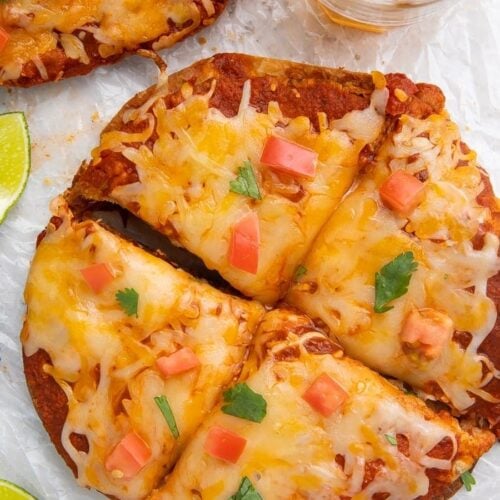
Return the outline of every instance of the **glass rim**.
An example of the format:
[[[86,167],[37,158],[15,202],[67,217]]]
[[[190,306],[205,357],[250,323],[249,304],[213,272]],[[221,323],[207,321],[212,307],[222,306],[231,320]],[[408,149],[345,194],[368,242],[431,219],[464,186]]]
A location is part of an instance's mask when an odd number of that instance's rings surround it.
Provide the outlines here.
[[[336,0],[318,0],[324,7],[330,10],[334,13],[353,21],[375,26],[386,27],[388,28],[413,24],[427,17],[435,14],[457,3],[452,0]]]

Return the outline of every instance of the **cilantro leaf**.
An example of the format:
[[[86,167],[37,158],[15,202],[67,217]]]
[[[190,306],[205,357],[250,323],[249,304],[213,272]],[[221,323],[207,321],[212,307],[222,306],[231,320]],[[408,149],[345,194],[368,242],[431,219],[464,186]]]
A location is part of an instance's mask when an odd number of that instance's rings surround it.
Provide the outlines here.
[[[246,383],[240,383],[222,393],[226,404],[221,409],[224,413],[255,422],[261,422],[265,416],[267,411],[267,403],[263,397],[259,394],[254,392]]]
[[[461,481],[465,487],[466,491],[471,491],[474,484],[475,486],[476,482],[476,481],[470,471],[465,471],[467,472],[462,473],[460,477]]]
[[[390,444],[393,446],[397,446],[397,440],[394,436],[389,434],[385,434],[384,436],[389,443]]]
[[[294,275],[294,281],[297,282],[308,272],[307,268],[303,265],[299,265],[296,269]]]
[[[399,255],[393,260],[384,266],[376,273],[375,280],[375,298],[374,311],[377,313],[383,313],[388,311],[394,307],[386,305],[393,300],[402,296],[407,293],[412,273],[417,269],[418,264],[414,259],[413,252],[409,251]]]
[[[138,307],[139,295],[135,289],[131,288],[124,288],[126,289],[117,291],[115,296],[120,306],[127,315],[128,316],[134,316],[138,317]]]
[[[245,476],[241,482],[238,490],[235,494],[231,496],[229,500],[263,500],[262,497],[256,490],[251,482],[248,477]]]
[[[239,167],[237,179],[230,181],[230,191],[247,196],[251,198],[260,200],[262,198],[252,165],[249,161],[245,161],[242,167]]]
[[[179,437],[179,433],[173,413],[167,399],[164,395],[154,397],[155,402],[162,413],[167,423],[174,438],[176,439]]]

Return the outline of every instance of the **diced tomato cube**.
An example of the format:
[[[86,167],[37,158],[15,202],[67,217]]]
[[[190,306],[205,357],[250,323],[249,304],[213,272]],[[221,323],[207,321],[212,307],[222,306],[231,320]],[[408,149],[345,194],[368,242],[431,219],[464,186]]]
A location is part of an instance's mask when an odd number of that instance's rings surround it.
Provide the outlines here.
[[[0,51],[2,51],[5,47],[10,37],[10,36],[7,31],[0,27]]]
[[[92,289],[96,293],[98,293],[106,287],[114,278],[110,268],[107,263],[99,263],[80,270],[80,272],[87,283]]]
[[[209,431],[205,443],[204,448],[207,453],[212,456],[231,463],[236,463],[241,455],[246,445],[247,440],[239,435],[230,431],[224,427],[218,426],[213,426]]]
[[[389,176],[381,186],[379,190],[380,196],[384,204],[389,208],[403,215],[408,215],[422,202],[424,195],[424,191],[425,185],[415,177],[403,171],[399,170]]]
[[[144,466],[151,457],[151,451],[147,443],[134,432],[130,432],[119,442],[108,457],[105,463],[105,468],[112,473],[113,477],[119,478],[129,479],[136,475]]]
[[[188,371],[200,365],[200,361],[194,352],[188,347],[184,347],[170,355],[161,357],[157,361],[157,366],[164,376],[168,377]]]
[[[319,155],[314,151],[305,147],[283,138],[275,136],[270,136],[267,140],[260,160],[262,164],[266,165],[289,174],[303,176],[311,178],[315,176],[316,164]]]
[[[234,225],[230,244],[229,261],[232,266],[252,274],[256,274],[258,269],[260,238],[259,220],[256,212],[250,212],[243,217]]]
[[[334,412],[341,407],[348,398],[348,394],[341,386],[325,373],[322,373],[311,385],[302,396],[304,400],[308,402],[310,406],[322,415],[328,417]]]
[[[410,312],[406,319],[401,332],[401,341],[406,343],[420,351],[427,358],[434,359],[438,357],[447,343],[452,337],[454,330],[454,325],[452,319],[447,315],[431,308],[425,308],[419,310],[415,309]]]

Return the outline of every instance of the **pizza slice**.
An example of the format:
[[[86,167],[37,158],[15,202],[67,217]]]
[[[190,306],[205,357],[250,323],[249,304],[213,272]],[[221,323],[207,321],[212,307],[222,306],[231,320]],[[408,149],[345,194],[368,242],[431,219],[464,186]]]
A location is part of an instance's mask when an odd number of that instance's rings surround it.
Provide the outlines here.
[[[72,469],[81,485],[95,488],[112,497],[137,500],[148,494],[175,462],[190,436],[213,407],[221,392],[240,372],[253,331],[263,311],[259,304],[226,295],[117,236],[90,220],[76,221],[61,198],[54,202],[54,216],[40,239],[26,286],[27,315],[22,335],[26,379],[37,411],[58,451]]]
[[[459,476],[469,471],[479,456],[490,448],[495,439],[489,432],[472,428],[466,431],[446,412],[434,413],[417,397],[405,394],[386,380],[355,361],[351,360],[306,317],[285,309],[269,312],[259,327],[251,357],[239,383],[224,393],[224,401],[198,430],[163,487],[152,494],[151,499],[277,499],[340,499],[385,498],[424,499],[449,498],[460,486]]]
[[[403,114],[382,146],[375,161],[367,167],[356,190],[346,198],[325,226],[303,264],[305,270],[298,283],[293,286],[286,299],[327,326],[331,335],[338,339],[348,354],[376,370],[404,380],[420,390],[424,396],[450,404],[457,412],[484,421],[500,435],[500,349],[500,330],[497,314],[499,299],[499,211],[488,177],[476,164],[476,154],[463,143],[457,125],[443,112],[424,119]]]
[[[15,1],[7,0],[0,3],[0,85],[11,86],[28,86],[88,73],[98,66],[115,62],[125,54],[137,52],[140,48],[158,50],[169,47],[203,27],[212,24],[224,9],[226,0],[153,0],[109,2],[98,0],[25,0]]]
[[[316,234],[352,183],[358,171],[358,156],[380,138],[385,126],[384,109],[388,94],[386,89],[376,89],[371,75],[235,54],[222,54],[200,62],[170,77],[167,85],[160,85],[138,95],[124,107],[102,134],[100,144],[93,152],[92,159],[81,167],[69,195],[73,203],[77,197],[114,202],[129,210],[176,243],[202,258],[208,268],[217,270],[229,283],[247,295],[270,304],[283,295]]]

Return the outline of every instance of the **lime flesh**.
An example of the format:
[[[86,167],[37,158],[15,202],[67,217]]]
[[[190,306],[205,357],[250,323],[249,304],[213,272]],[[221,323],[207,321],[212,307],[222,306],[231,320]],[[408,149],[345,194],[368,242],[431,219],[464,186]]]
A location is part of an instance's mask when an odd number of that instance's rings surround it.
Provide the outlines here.
[[[0,478],[0,500],[37,500],[33,496],[23,489],[16,485]]]
[[[9,209],[16,203],[23,191],[30,171],[30,143],[27,123],[23,113],[19,112],[14,112],[0,115],[0,223],[3,221]],[[0,496],[0,500],[4,498]]]

